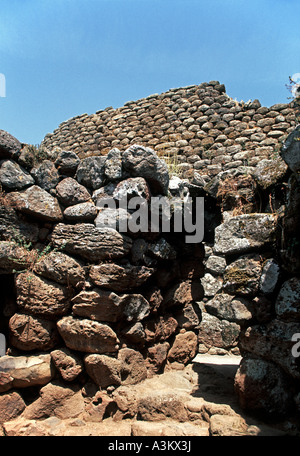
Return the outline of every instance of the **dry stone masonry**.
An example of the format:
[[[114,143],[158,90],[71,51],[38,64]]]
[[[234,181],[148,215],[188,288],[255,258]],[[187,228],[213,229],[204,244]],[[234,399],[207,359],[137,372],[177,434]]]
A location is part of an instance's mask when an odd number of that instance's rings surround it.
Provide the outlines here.
[[[222,435],[223,415],[244,433],[248,433],[246,424],[231,411],[208,412],[209,405],[202,400],[194,404],[178,396],[158,395],[138,396],[138,385],[164,372],[175,372],[189,366],[197,354],[243,356],[233,386],[243,409],[274,416],[300,416],[300,358],[295,347],[300,330],[299,296],[300,292],[300,250],[297,232],[299,228],[299,133],[292,104],[279,104],[266,109],[256,100],[246,103],[234,101],[226,95],[224,86],[213,81],[148,97],[115,110],[110,107],[91,116],[83,115],[65,122],[52,134],[48,134],[39,150],[21,143],[7,132],[0,131],[0,278],[0,331],[7,339],[6,355],[0,357],[0,420],[5,434],[14,435],[21,424],[38,435],[48,435],[35,420],[79,418],[96,424],[111,416],[116,420],[127,418],[137,420],[131,429],[132,435],[146,435],[148,422],[174,419],[191,427],[188,435]],[[152,197],[177,198],[183,203],[189,198],[205,198],[204,239],[194,244],[186,242],[186,232],[141,230],[137,233],[130,224],[134,212],[123,208],[122,201],[132,202],[135,197],[142,198],[149,212]],[[104,208],[104,201],[114,201],[116,206]],[[124,232],[121,228],[125,222],[132,228]],[[105,226],[105,219],[115,223],[114,227]]]

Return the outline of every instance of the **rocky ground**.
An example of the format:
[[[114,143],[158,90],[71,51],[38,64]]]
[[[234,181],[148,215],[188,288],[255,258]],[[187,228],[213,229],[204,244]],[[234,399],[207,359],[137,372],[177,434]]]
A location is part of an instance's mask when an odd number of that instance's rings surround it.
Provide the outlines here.
[[[104,419],[99,421],[100,414],[95,413],[87,415],[78,408],[78,416],[75,411],[72,418],[65,418],[68,412],[60,409],[59,404],[46,419],[29,419],[28,410],[16,419],[3,424],[3,435],[13,436],[195,436],[276,436],[297,435],[296,426],[292,419],[288,419],[278,422],[255,417],[246,413],[240,409],[234,390],[234,378],[240,358],[232,356],[213,356],[197,355],[193,363],[181,370],[170,370],[161,375],[148,379],[133,387],[120,387],[117,400],[119,408],[118,414],[113,412],[106,403]],[[126,416],[126,409],[130,400],[133,407],[134,401],[138,406],[138,413],[134,418]],[[74,404],[65,402],[65,407],[74,409]],[[103,397],[99,401],[103,405],[105,401]]]

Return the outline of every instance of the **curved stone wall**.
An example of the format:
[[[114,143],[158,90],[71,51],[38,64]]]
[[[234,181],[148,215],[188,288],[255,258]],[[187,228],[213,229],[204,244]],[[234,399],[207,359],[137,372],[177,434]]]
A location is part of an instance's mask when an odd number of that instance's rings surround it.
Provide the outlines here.
[[[239,102],[231,98],[226,94],[224,85],[216,81],[208,83],[170,90],[165,93],[152,95],[143,99],[128,102],[122,107],[116,109],[108,108],[91,115],[84,114],[63,122],[53,133],[47,134],[42,144],[49,149],[57,147],[75,152],[82,158],[89,155],[106,154],[114,147],[124,149],[133,143],[151,147],[160,155],[175,157],[181,171],[195,170],[206,179],[222,171],[236,168],[241,165],[255,166],[261,159],[272,157],[279,150],[281,142],[295,126],[295,112],[290,104],[277,104],[269,108],[261,106],[260,101]]]

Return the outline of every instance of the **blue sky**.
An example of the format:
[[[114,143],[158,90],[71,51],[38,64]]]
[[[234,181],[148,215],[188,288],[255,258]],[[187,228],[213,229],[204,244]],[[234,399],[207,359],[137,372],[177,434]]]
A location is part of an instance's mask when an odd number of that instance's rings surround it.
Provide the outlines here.
[[[91,114],[108,106],[119,107],[128,101],[142,98],[154,93],[161,93],[173,88],[217,80],[225,84],[227,93],[238,101],[258,98],[263,105],[268,106],[280,102],[288,102],[289,94],[285,86],[288,82],[288,76],[300,71],[300,35],[299,30],[300,0],[82,0],[0,0],[0,73],[6,77],[6,97],[0,97],[0,129],[6,130],[25,143],[38,144],[48,132],[52,132],[62,122],[74,116],[86,113]]]

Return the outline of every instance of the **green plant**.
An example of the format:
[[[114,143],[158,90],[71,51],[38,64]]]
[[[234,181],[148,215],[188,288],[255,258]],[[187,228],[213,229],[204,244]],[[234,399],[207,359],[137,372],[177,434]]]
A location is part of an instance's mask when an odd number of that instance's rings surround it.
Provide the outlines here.
[[[38,262],[48,254],[64,250],[65,244],[58,247],[53,248],[50,244],[41,249],[34,247],[32,243],[25,240],[17,234],[15,234],[12,240],[16,245],[24,250],[24,255],[17,259],[13,261],[19,265],[21,269],[15,269],[11,272],[15,273],[28,272],[33,273]],[[32,279],[32,275],[28,275],[27,281]]]

